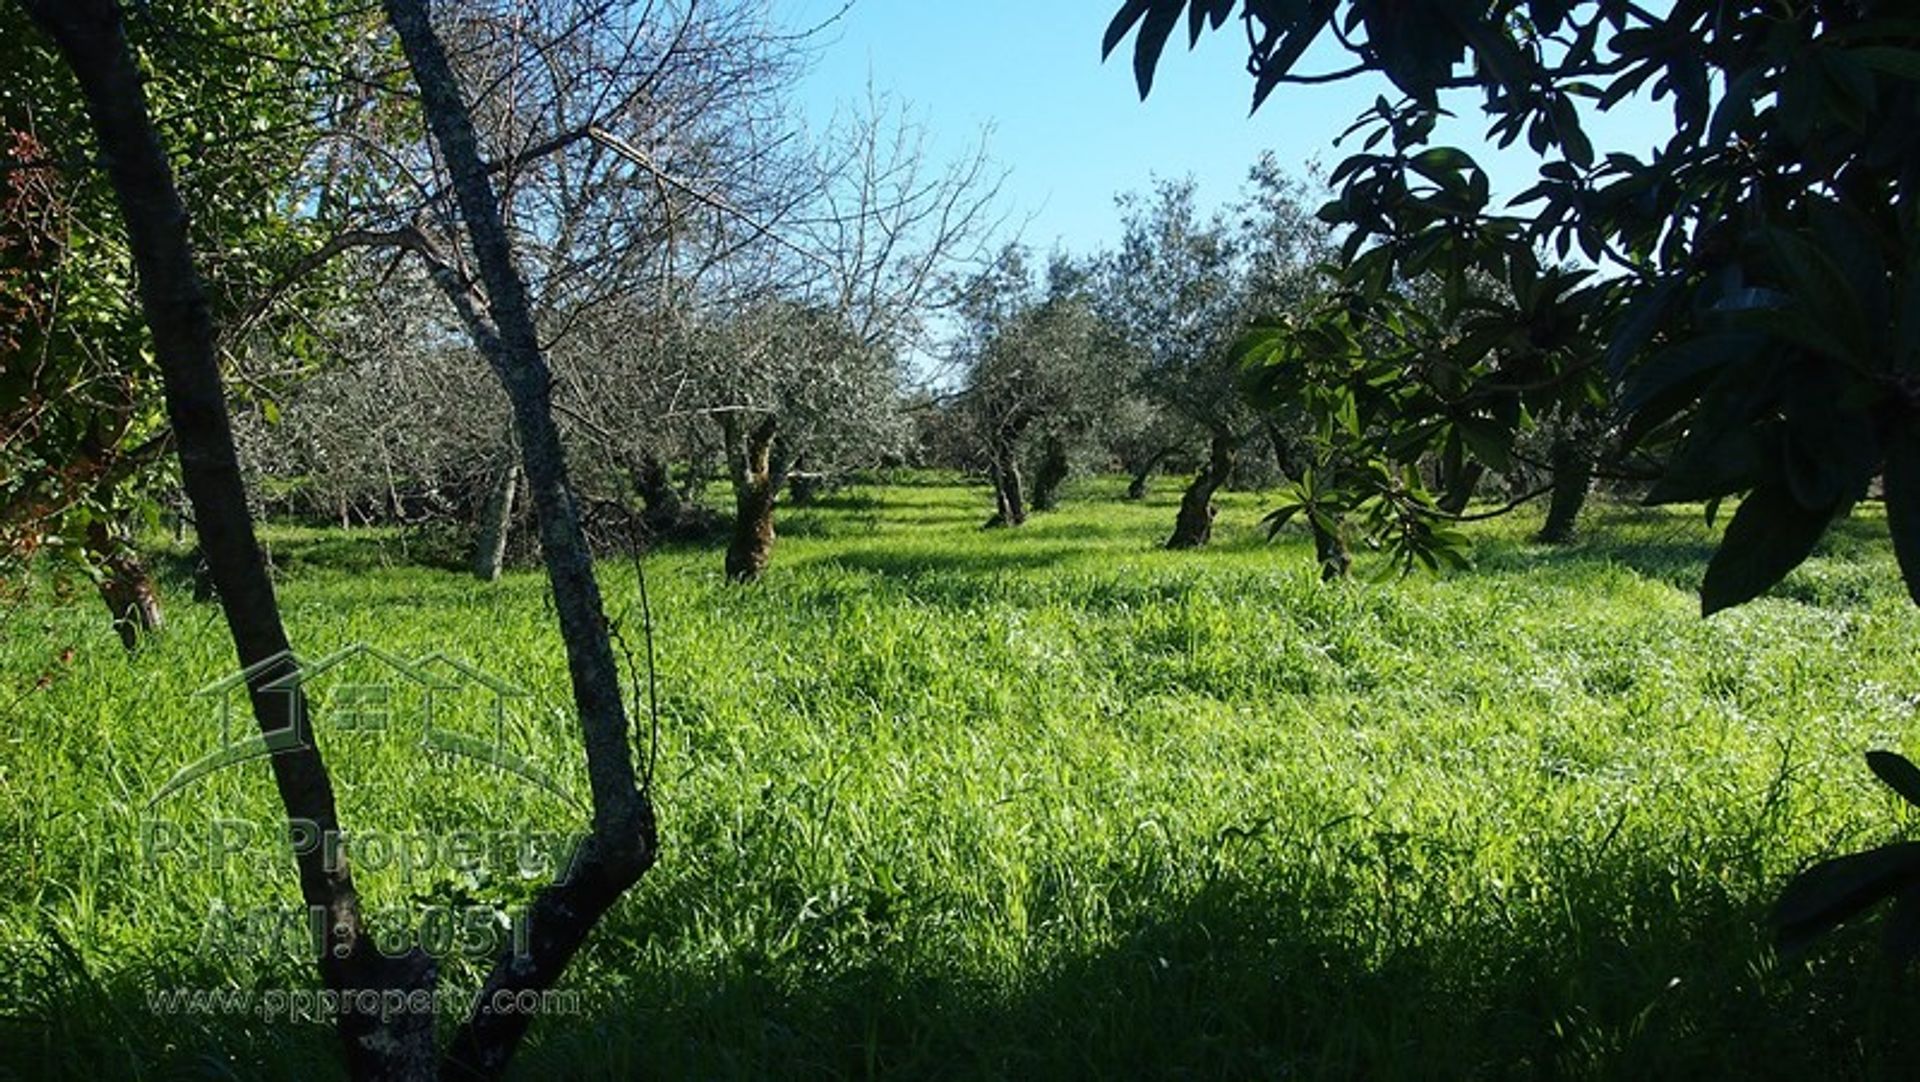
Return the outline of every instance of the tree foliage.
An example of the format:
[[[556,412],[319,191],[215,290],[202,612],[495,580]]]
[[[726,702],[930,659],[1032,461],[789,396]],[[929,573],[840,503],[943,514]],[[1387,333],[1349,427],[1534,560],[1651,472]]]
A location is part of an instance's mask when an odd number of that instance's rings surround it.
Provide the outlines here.
[[[1239,11],[1247,22],[1255,108],[1280,85],[1384,74],[1401,96],[1378,99],[1349,132],[1363,143],[1331,176],[1340,191],[1321,216],[1345,232],[1339,276],[1348,303],[1314,328],[1269,328],[1249,363],[1291,365],[1347,355],[1357,327],[1409,324],[1399,285],[1426,275],[1440,283],[1443,316],[1469,329],[1400,350],[1392,373],[1372,372],[1393,435],[1459,433],[1463,454],[1496,465],[1540,412],[1617,385],[1623,437],[1630,448],[1671,448],[1650,498],[1655,503],[1742,499],[1702,584],[1703,609],[1710,613],[1761,594],[1810,554],[1825,531],[1884,474],[1889,523],[1905,577],[1920,601],[1920,230],[1915,210],[1920,148],[1909,136],[1920,113],[1920,33],[1889,3],[1725,4],[1686,0],[1655,9],[1618,0],[1451,0],[1417,9],[1381,0],[1295,4],[1268,0],[1128,0],[1107,31],[1108,51],[1131,35],[1141,92],[1183,15],[1193,40]],[[1539,179],[1508,208],[1495,210],[1485,169],[1461,148],[1433,145],[1435,123],[1454,94],[1477,96],[1496,144],[1525,143],[1540,158]],[[1671,104],[1673,135],[1649,156],[1594,145],[1581,116],[1639,96]],[[1331,71],[1301,71],[1309,46],[1328,36],[1353,62]],[[1497,282],[1513,303],[1488,309],[1469,296],[1475,274]],[[1381,482],[1373,495],[1397,502],[1396,522],[1430,509]],[[1547,262],[1579,252],[1592,269],[1568,272]],[[1403,449],[1381,445],[1373,459],[1393,466]],[[1347,395],[1332,394],[1332,408],[1351,413]]]

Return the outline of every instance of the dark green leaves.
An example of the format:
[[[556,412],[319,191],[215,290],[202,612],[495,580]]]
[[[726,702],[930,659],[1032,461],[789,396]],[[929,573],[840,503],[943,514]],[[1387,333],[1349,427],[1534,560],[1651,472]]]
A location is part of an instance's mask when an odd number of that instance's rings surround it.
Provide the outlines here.
[[[1791,882],[1779,900],[1771,917],[1782,950],[1803,951],[1813,940],[1889,897],[1895,900],[1883,929],[1883,942],[1892,962],[1903,965],[1920,953],[1920,842],[1901,842],[1822,862],[1804,871]],[[1870,768],[1878,778],[1911,806],[1920,807],[1920,769],[1900,754],[1874,750],[1866,756]]]
[[[1150,93],[1156,68],[1163,49],[1186,4],[1186,0],[1129,0],[1109,24],[1103,43],[1102,56],[1110,55],[1113,50],[1138,23],[1139,28],[1135,41],[1133,68],[1140,95],[1144,99]]]
[[[1783,483],[1769,482],[1755,489],[1739,506],[1707,570],[1701,589],[1703,615],[1709,615],[1760,596],[1806,559],[1843,505],[1809,508],[1802,506]]]
[[[1920,770],[1910,761],[1895,753],[1877,750],[1868,752],[1866,757],[1870,768],[1879,779],[1911,805],[1920,809]]]
[[[1782,950],[1803,950],[1810,942],[1881,901],[1914,888],[1920,881],[1920,842],[1902,842],[1827,861],[1809,868],[1791,882],[1776,906],[1772,918]]]
[[[1333,18],[1348,57],[1330,65],[1334,79],[1362,71],[1387,75],[1407,97],[1377,100],[1349,130],[1365,144],[1334,171],[1322,219],[1343,230],[1340,273],[1358,350],[1292,346],[1289,367],[1304,401],[1329,377],[1344,389],[1320,394],[1329,431],[1360,428],[1387,459],[1436,454],[1434,432],[1480,464],[1499,468],[1514,430],[1494,405],[1533,420],[1577,408],[1604,409],[1639,470],[1662,472],[1650,501],[1716,501],[1749,491],[1707,575],[1702,606],[1708,613],[1763,593],[1809,553],[1828,524],[1884,470],[1894,544],[1916,603],[1920,596],[1920,388],[1920,221],[1913,216],[1920,149],[1910,130],[1920,110],[1920,60],[1911,19],[1879,17],[1875,10],[1761,4],[1590,5],[1544,0],[1494,6],[1462,0],[1416,5],[1400,0],[1244,0],[1257,101],[1286,77]],[[1463,152],[1429,145],[1452,90],[1484,109],[1491,141],[1527,145],[1540,157],[1539,182],[1523,195],[1529,217],[1491,213],[1487,178]],[[1582,115],[1646,95],[1672,104],[1673,130],[1662,146],[1594,146]],[[1600,283],[1539,303],[1517,299],[1512,313],[1473,312],[1469,298],[1484,288],[1525,299],[1547,250],[1606,271]],[[1127,0],[1108,46],[1139,26],[1138,53],[1152,63],[1173,25],[1156,0]],[[1435,299],[1452,332],[1439,343],[1387,311],[1412,292]],[[1391,357],[1411,389],[1385,395],[1365,390],[1363,351]],[[1189,35],[1223,24],[1220,0],[1188,0]]]

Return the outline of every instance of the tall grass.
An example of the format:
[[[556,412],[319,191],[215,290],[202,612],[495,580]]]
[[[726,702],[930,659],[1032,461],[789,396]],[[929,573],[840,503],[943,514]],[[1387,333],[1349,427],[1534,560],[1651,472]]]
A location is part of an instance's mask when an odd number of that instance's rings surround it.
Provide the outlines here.
[[[1161,552],[1174,494],[1131,505],[1103,478],[1020,530],[982,532],[983,492],[931,481],[858,490],[782,516],[782,541],[767,581],[745,589],[722,583],[717,551],[671,550],[648,558],[662,688],[658,791],[666,849],[659,865],[611,916],[567,978],[590,1010],[540,1020],[520,1063],[522,1076],[778,1077],[1909,1077],[1920,997],[1877,962],[1870,929],[1843,934],[1804,960],[1775,957],[1764,911],[1785,878],[1810,860],[1909,831],[1911,818],[1860,766],[1871,746],[1918,751],[1920,617],[1905,598],[1879,522],[1850,522],[1772,597],[1703,622],[1692,590],[1714,537],[1696,515],[1601,507],[1571,549],[1531,546],[1524,517],[1480,526],[1474,572],[1322,586],[1304,538],[1260,539],[1257,496],[1229,496],[1211,550]],[[11,615],[0,657],[0,1064],[20,1076],[305,1076],[338,1068],[328,1029],[245,1017],[156,1015],[144,997],[156,987],[312,984],[299,959],[203,951],[208,908],[297,899],[290,863],[221,868],[142,859],[145,797],[214,739],[201,687],[231,670],[231,648],[214,607],[192,605],[176,581],[170,630],[127,658],[88,598],[39,596]],[[392,533],[272,530],[291,637],[309,657],[361,640],[406,657],[440,648],[530,690],[512,725],[514,751],[584,793],[560,646],[539,574],[522,570],[493,585],[407,564]],[[423,829],[479,824],[577,830],[580,810],[488,770],[343,737],[326,739],[348,823]],[[258,762],[195,786],[167,814],[270,819],[277,808]],[[375,900],[523,897],[533,881],[402,875],[366,873]],[[611,616],[638,647],[631,567],[602,565]],[[472,988],[478,970],[454,963],[445,979]]]

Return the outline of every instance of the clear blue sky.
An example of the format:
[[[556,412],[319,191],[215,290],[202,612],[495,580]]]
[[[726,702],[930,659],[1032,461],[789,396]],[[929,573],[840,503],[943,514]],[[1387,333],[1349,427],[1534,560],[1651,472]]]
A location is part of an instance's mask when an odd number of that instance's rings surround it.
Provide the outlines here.
[[[1044,250],[1056,243],[1083,253],[1113,241],[1119,233],[1113,195],[1147,186],[1153,176],[1194,175],[1207,204],[1231,200],[1252,161],[1268,148],[1297,173],[1314,157],[1331,166],[1348,152],[1331,142],[1378,93],[1393,94],[1385,80],[1374,76],[1325,87],[1282,87],[1251,117],[1244,34],[1236,19],[1187,52],[1183,26],[1167,46],[1150,99],[1141,103],[1133,85],[1129,39],[1105,64],[1099,58],[1101,36],[1119,0],[975,0],[963,4],[918,0],[859,0],[822,36],[819,63],[798,89],[798,102],[809,119],[823,124],[838,104],[863,100],[869,85],[910,105],[929,130],[932,152],[949,157],[967,153],[987,127],[990,154],[1011,171],[1004,193],[1009,210],[1030,245]],[[1532,167],[1525,155],[1482,153],[1480,117],[1468,113],[1446,135],[1487,164],[1497,197],[1514,195],[1532,181]],[[1671,116],[1661,105],[1646,105],[1595,123],[1595,145],[1646,154]],[[777,0],[776,15],[793,27],[811,25],[834,15],[844,0]],[[1322,70],[1343,56],[1335,52],[1319,64],[1311,53],[1301,70]],[[1463,97],[1451,106],[1470,110],[1474,103]]]

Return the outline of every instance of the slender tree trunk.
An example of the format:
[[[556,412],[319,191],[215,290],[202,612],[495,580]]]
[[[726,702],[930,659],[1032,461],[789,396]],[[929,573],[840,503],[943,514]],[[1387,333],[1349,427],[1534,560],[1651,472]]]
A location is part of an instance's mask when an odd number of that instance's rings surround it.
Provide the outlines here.
[[[98,588],[116,631],[127,651],[135,649],[142,635],[159,630],[164,624],[162,605],[155,585],[145,564],[123,536],[104,522],[96,520],[88,527],[87,546],[101,573]]]
[[[497,581],[501,574],[507,549],[514,507],[514,498],[521,479],[521,465],[517,461],[509,463],[495,480],[483,508],[477,534],[473,565],[475,577],[488,582]]]
[[[1549,498],[1549,507],[1544,525],[1536,536],[1537,541],[1549,544],[1571,544],[1577,537],[1578,518],[1590,491],[1594,462],[1591,448],[1577,433],[1563,432],[1554,441],[1550,450],[1550,463],[1553,473],[1553,490]]]
[[[1027,507],[1024,492],[1024,480],[1015,451],[1008,445],[997,450],[991,470],[991,475],[995,490],[996,506],[995,514],[985,524],[987,528],[1016,527],[1023,525],[1027,517]]]
[[[734,486],[736,513],[732,536],[725,558],[725,572],[729,580],[741,583],[757,580],[768,566],[775,541],[773,513],[779,486],[773,468],[772,455],[777,429],[777,418],[770,414],[751,430],[743,431],[735,415],[727,414],[723,419]]]
[[[462,93],[422,0],[386,0],[385,6],[421,93],[423,112],[452,177],[452,190],[484,285],[485,317],[479,313],[471,286],[463,290],[444,262],[435,272],[508,393],[568,663],[593,801],[593,831],[567,870],[537,895],[526,916],[530,933],[524,956],[503,949],[476,997],[474,1009],[456,1034],[442,1065],[442,1077],[493,1078],[501,1075],[532,1019],[526,1012],[497,1012],[492,1005],[552,987],[603,915],[655,863],[658,841],[652,802],[637,782],[619,672],[614,660],[602,601],[551,405],[552,376],[538,342],[524,280],[515,265],[501,210]]]
[[[1213,494],[1230,478],[1234,463],[1234,440],[1230,433],[1217,431],[1211,436],[1209,460],[1185,491],[1176,521],[1175,529],[1165,546],[1171,549],[1186,549],[1203,547],[1209,543],[1216,510],[1212,503]]]
[[[1051,435],[1045,440],[1042,458],[1037,468],[1032,498],[1032,509],[1037,512],[1051,511],[1057,508],[1060,489],[1071,471],[1071,465],[1065,442],[1058,436]]]
[[[261,733],[275,750],[268,762],[288,817],[320,837],[340,837],[333,790],[316,745],[304,695],[267,689],[282,680],[297,686],[298,669],[283,628],[266,563],[256,538],[226,410],[210,311],[188,240],[187,215],[146,107],[140,74],[113,0],[21,0],[28,14],[54,41],[81,85],[94,131],[125,222],[144,315],[151,333],[199,542],[217,589]],[[381,957],[365,934],[348,862],[316,846],[294,847],[303,899],[323,915],[322,975],[328,989],[392,989],[403,993],[431,986],[434,965],[418,951],[393,960]],[[347,1013],[338,1020],[349,1069],[358,1077],[407,1079],[432,1076],[432,1015]]]

